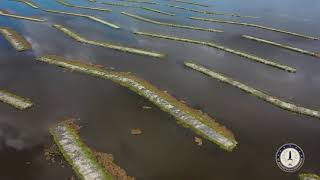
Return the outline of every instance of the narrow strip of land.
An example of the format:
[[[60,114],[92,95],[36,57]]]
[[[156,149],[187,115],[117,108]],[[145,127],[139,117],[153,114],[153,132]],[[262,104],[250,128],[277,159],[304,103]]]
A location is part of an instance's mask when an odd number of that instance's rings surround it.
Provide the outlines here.
[[[99,23],[101,23],[108,26],[112,28],[119,29],[120,27],[114,24],[99,18],[97,18],[97,17],[85,14],[74,13],[61,11],[53,10],[44,10],[44,11],[52,13],[61,14],[69,15],[74,16],[82,17],[95,21]]]
[[[6,12],[0,10],[0,16],[12,17],[13,18],[26,20],[38,22],[44,22],[47,20],[35,18],[31,17],[16,15],[10,13],[6,13]]]
[[[207,115],[197,110],[193,109],[186,105],[167,93],[162,91],[146,81],[128,73],[111,71],[97,66],[98,65],[87,64],[81,63],[78,61],[65,60],[63,57],[55,56],[45,56],[37,58],[38,62],[39,61],[55,65],[61,67],[87,74],[97,77],[110,80],[120,85],[129,89],[153,103],[161,109],[166,112],[173,116],[177,121],[185,127],[191,128],[194,131],[205,138],[217,144],[223,149],[228,151],[232,151],[236,146],[237,142],[231,132],[224,127],[219,124],[213,119]]]
[[[145,4],[149,4],[160,5],[160,3],[155,2],[151,1],[139,0],[118,0],[120,1],[129,2],[138,3]]]
[[[72,4],[71,4],[63,0],[57,0],[55,1],[65,6],[70,7],[82,9],[94,10],[99,11],[111,12],[111,10],[109,9],[104,8],[92,7],[84,6],[80,6]]]
[[[197,5],[195,6],[209,7],[209,5],[199,3],[195,2],[188,1],[182,0],[175,0],[173,1],[186,4]]]
[[[286,45],[278,43],[263,39],[247,35],[245,35],[241,36],[247,39],[271,45],[278,47],[284,48],[289,50],[304,54],[316,57],[320,57],[320,54],[318,53],[312,52],[305,50],[299,48],[293,47]]]
[[[76,33],[61,25],[56,24],[52,26],[59,30],[68,36],[82,43],[84,43],[88,44],[112,49],[124,52],[126,52],[141,55],[149,56],[158,58],[162,58],[166,55],[158,53],[150,51],[139,49],[121,46],[120,45],[116,45],[106,42],[100,42],[89,40],[85,39],[87,38],[82,37]]]
[[[2,34],[7,41],[18,51],[31,50],[32,48],[30,44],[24,37],[20,35],[15,31],[12,29],[8,28],[4,28],[0,27],[0,34]]]
[[[263,100],[283,109],[297,113],[301,114],[318,118],[320,118],[320,112],[315,110],[313,110],[300,106],[296,105],[292,103],[289,103],[276,97],[267,94],[262,91],[253,88],[235,80],[222,74],[218,73],[206,68],[206,67],[194,63],[188,62],[184,62],[185,66],[190,68],[207,75],[215,79],[230,85],[238,88]]]
[[[24,110],[33,106],[33,103],[31,101],[26,98],[20,97],[18,96],[3,90],[0,90],[0,101],[1,101],[14,107],[20,110]]]
[[[297,33],[288,31],[287,30],[283,30],[270,27],[268,27],[256,24],[240,22],[230,21],[215,19],[206,18],[198,17],[189,17],[190,19],[204,21],[218,23],[232,24],[235,25],[246,26],[258,28],[272,31],[282,33],[299,37],[314,40],[319,40],[319,38],[318,37],[314,37],[307,35]]]
[[[113,6],[126,7],[135,8],[142,9],[144,10],[153,12],[165,15],[171,16],[175,16],[175,14],[169,12],[161,11],[157,9],[152,8],[144,6],[130,5],[132,4],[122,3],[106,2],[102,2],[102,4]]]
[[[23,3],[35,9],[39,9],[39,8],[36,4],[29,0],[13,0],[15,1]]]
[[[168,7],[170,7],[183,10],[193,12],[204,14],[213,15],[220,15],[231,16],[245,18],[257,18],[259,17],[251,16],[241,15],[234,13],[230,13],[218,12],[210,11],[200,10],[188,8],[180,6],[175,5],[167,4]]]
[[[177,41],[190,43],[204,45],[210,47],[211,47],[225,51],[239,56],[244,57],[250,60],[257,62],[273,67],[290,72],[296,72],[296,69],[288,66],[273,62],[273,61],[263,58],[253,55],[249,54],[236,50],[222,46],[212,42],[208,42],[200,41],[192,39],[182,38],[165,35],[153,33],[144,32],[136,31],[135,34],[147,36],[152,37],[165,39]]]
[[[140,16],[136,15],[126,12],[121,12],[121,14],[131,17],[135,19],[150,23],[165,26],[176,27],[178,28],[189,29],[202,31],[213,32],[222,32],[224,31],[213,29],[204,28],[200,27],[192,26],[178,24],[163,22],[157,21]]]
[[[302,173],[304,174],[299,174],[299,176],[300,180],[320,180],[320,176],[319,176],[315,174],[307,173]]]

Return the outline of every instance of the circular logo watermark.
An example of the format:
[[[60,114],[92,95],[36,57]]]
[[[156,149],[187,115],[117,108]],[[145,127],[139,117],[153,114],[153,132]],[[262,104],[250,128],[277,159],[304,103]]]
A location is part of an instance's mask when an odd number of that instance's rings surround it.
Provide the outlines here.
[[[286,172],[295,172],[299,170],[302,166],[304,162],[305,156],[303,151],[300,147],[295,144],[291,143],[287,143],[287,144],[282,145],[278,150],[276,154],[276,162],[279,168]]]

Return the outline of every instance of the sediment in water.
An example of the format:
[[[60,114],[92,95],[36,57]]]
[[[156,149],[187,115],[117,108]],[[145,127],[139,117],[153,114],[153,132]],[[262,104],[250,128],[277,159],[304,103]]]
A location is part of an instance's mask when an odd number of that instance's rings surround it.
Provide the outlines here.
[[[296,104],[286,102],[276,97],[274,97],[263,92],[259,90],[253,88],[235,80],[224,75],[213,71],[203,66],[194,63],[188,62],[184,62],[185,66],[190,68],[207,75],[215,79],[220,81],[238,88],[263,100],[276,106],[289,111],[301,114],[318,118],[320,118],[320,112],[318,111],[312,110],[301,106],[295,105]]]
[[[271,45],[278,47],[284,48],[289,50],[304,54],[316,57],[320,57],[320,55],[314,52],[312,52],[305,50],[299,48],[293,47],[286,45],[278,43],[263,39],[247,35],[243,35],[241,36],[247,39]]]
[[[234,13],[230,13],[218,12],[208,11],[193,9],[180,6],[175,5],[167,4],[168,7],[170,7],[183,10],[193,12],[204,14],[213,15],[220,15],[231,16],[235,17],[248,18],[259,18],[254,16],[249,16],[241,15]]]
[[[18,96],[3,90],[0,90],[0,101],[1,101],[14,107],[20,110],[24,110],[33,106],[33,104],[29,99],[21,97]]]
[[[35,9],[39,9],[39,7],[34,3],[29,0],[13,0],[15,1],[23,3]]]
[[[204,21],[217,23],[221,23],[237,25],[253,27],[263,29],[272,31],[282,33],[291,35],[303,38],[314,40],[319,40],[319,38],[318,37],[314,37],[307,35],[296,33],[285,30],[278,29],[270,27],[268,27],[256,24],[240,22],[230,21],[215,19],[206,18],[198,17],[189,17],[190,19]]]
[[[320,176],[316,175],[317,174],[305,173],[301,173],[303,174],[299,174],[299,179],[302,180],[320,180]]]
[[[69,15],[74,16],[83,17],[97,22],[108,26],[112,28],[119,29],[120,27],[107,21],[101,19],[94,16],[89,15],[85,14],[74,13],[61,11],[53,10],[44,10],[44,11],[52,13],[61,14]]]
[[[162,91],[146,81],[128,73],[111,71],[91,64],[86,64],[76,61],[66,61],[63,57],[55,56],[45,56],[37,58],[38,61],[44,62],[69,69],[73,71],[76,71],[88,74],[97,77],[110,80],[120,85],[129,89],[153,103],[161,109],[174,117],[179,123],[188,128],[190,128],[197,133],[207,139],[217,144],[223,149],[228,151],[232,151],[236,146],[237,142],[231,132],[224,127],[219,124],[213,119],[207,115],[201,112],[191,108],[185,104],[179,101],[167,93]]]
[[[122,3],[106,2],[102,2],[102,4],[114,6],[126,7],[135,8],[142,9],[144,10],[153,12],[165,15],[171,16],[175,16],[175,14],[167,12],[161,11],[157,9],[152,8],[144,6],[130,5],[132,4]]]
[[[0,27],[0,34],[2,34],[9,43],[18,51],[31,50],[32,48],[30,44],[24,37],[20,35],[15,31],[12,29],[8,28],[4,28]]]
[[[109,9],[104,8],[92,7],[84,6],[80,6],[72,4],[71,4],[63,0],[57,0],[55,1],[65,6],[70,7],[82,9],[94,10],[107,12],[111,12],[111,10]]]
[[[142,35],[146,36],[159,38],[177,41],[186,42],[190,43],[203,45],[211,47],[225,51],[230,53],[235,54],[239,56],[244,57],[248,59],[273,67],[290,72],[296,72],[296,69],[293,68],[288,66],[277,63],[274,62],[267,59],[262,58],[254,55],[249,54],[236,50],[222,46],[212,42],[207,42],[190,39],[170,36],[153,33],[142,32],[136,31],[135,34]]]
[[[209,7],[209,5],[197,3],[197,2],[186,1],[182,0],[175,0],[173,1],[178,2],[188,4],[200,6],[205,7]]]
[[[176,24],[164,22],[157,21],[153,20],[140,16],[136,15],[126,12],[121,12],[121,14],[131,17],[135,19],[137,19],[146,22],[159,25],[174,27],[186,29],[199,30],[199,31],[216,32],[222,32],[224,31],[213,29],[204,28],[200,27],[192,26]]]
[[[61,25],[56,24],[52,26],[61,31],[65,34],[74,39],[82,43],[84,43],[102,47],[118,50],[119,51],[131,53],[141,55],[149,56],[158,58],[162,58],[166,55],[158,53],[150,51],[139,49],[121,46],[120,45],[116,45],[106,42],[99,42],[90,40],[86,40],[88,39],[82,37],[76,33],[72,31]]]
[[[9,13],[8,13],[4,11],[0,10],[0,16],[12,17],[13,18],[26,20],[38,22],[44,22],[47,20],[35,18],[31,17],[16,15]]]

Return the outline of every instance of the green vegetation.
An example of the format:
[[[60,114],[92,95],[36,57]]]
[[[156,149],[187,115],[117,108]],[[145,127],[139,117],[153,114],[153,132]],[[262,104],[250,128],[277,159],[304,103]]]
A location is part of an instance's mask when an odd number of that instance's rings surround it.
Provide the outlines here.
[[[0,16],[12,17],[13,18],[26,20],[38,22],[44,22],[47,20],[41,19],[30,17],[23,16],[17,15],[16,15],[2,11],[0,9]]]
[[[239,22],[231,21],[222,20],[214,19],[205,18],[197,17],[189,17],[190,19],[204,21],[218,23],[223,23],[237,25],[253,27],[263,29],[272,31],[282,33],[291,35],[303,38],[314,40],[319,40],[319,38],[318,37],[314,37],[297,33],[291,32],[284,30],[268,27],[255,24]]]
[[[203,4],[198,3],[189,1],[181,0],[175,0],[175,2],[178,2],[188,4],[200,6],[205,7],[209,7],[209,5]]]
[[[115,6],[126,7],[135,8],[142,9],[144,10],[153,12],[165,15],[171,16],[175,16],[175,14],[167,12],[161,11],[160,10],[148,7],[142,6],[133,5],[125,3],[120,3],[106,2],[102,2],[103,4],[108,5]]]
[[[203,45],[210,47],[211,47],[225,51],[230,53],[235,54],[239,56],[247,58],[247,59],[255,61],[273,67],[290,72],[296,72],[296,69],[290,67],[285,65],[279,64],[263,58],[253,55],[249,54],[236,50],[222,46],[212,42],[207,42],[190,39],[170,36],[153,33],[142,32],[136,31],[135,34],[141,35],[158,38],[166,39],[171,40],[184,42]]]
[[[61,11],[51,10],[44,10],[44,11],[52,13],[61,14],[69,15],[74,16],[82,17],[98,22],[108,26],[112,28],[119,29],[120,27],[116,25],[106,21],[98,18],[94,16],[83,14],[74,13]]]
[[[228,151],[232,151],[236,146],[237,142],[231,132],[224,127],[219,124],[213,119],[207,115],[201,112],[191,108],[185,104],[179,101],[175,98],[167,93],[162,91],[146,81],[128,73],[111,71],[96,65],[82,63],[78,61],[65,60],[63,57],[55,56],[45,56],[37,58],[38,62],[39,61],[55,65],[61,67],[69,69],[73,71],[84,73],[97,77],[110,80],[118,84],[131,90],[141,96],[144,97],[164,111],[170,114],[177,119],[178,122],[184,126],[190,128],[200,135],[215,143],[224,149]]]
[[[65,34],[74,39],[82,43],[84,43],[97,46],[113,49],[124,52],[127,52],[135,54],[149,56],[153,57],[160,58],[164,57],[166,55],[158,53],[144,50],[133,48],[116,45],[106,42],[100,42],[89,40],[88,40],[84,38],[72,31],[61,25],[56,24],[52,26],[61,31]]]
[[[263,43],[279,47],[287,49],[293,51],[308,55],[316,57],[320,57],[320,55],[314,52],[312,52],[298,48],[293,47],[270,41],[259,38],[257,38],[252,36],[246,35],[241,36],[247,39]]]
[[[34,3],[29,0],[15,0],[15,1],[23,3],[35,9],[36,9],[40,8]]]
[[[25,38],[20,35],[15,31],[13,29],[7,28],[1,28],[0,26],[0,34],[2,34],[9,43],[18,51],[31,50],[32,48],[29,42],[25,40]]]
[[[0,101],[1,101],[14,107],[20,110],[24,110],[33,106],[33,104],[29,99],[20,97],[18,96],[3,90],[0,90]]]
[[[217,80],[222,82],[233,86],[238,88],[263,100],[276,106],[286,110],[318,118],[320,118],[320,112],[318,111],[313,110],[290,103],[284,101],[278,98],[269,95],[263,92],[253,88],[235,80],[224,75],[210,70],[203,66],[188,62],[184,62],[185,66],[200,72],[209,76]]]
[[[299,174],[299,176],[300,180],[320,180],[320,176],[319,176],[315,174],[307,173],[302,173],[304,174]]]
[[[213,15],[220,15],[231,16],[245,18],[257,18],[259,17],[250,16],[246,16],[233,13],[229,13],[219,12],[208,11],[193,9],[180,6],[173,5],[169,4],[166,5],[169,7],[170,7],[183,10],[193,12],[204,14]]]
[[[83,9],[94,10],[100,11],[111,12],[111,11],[110,9],[102,8],[94,7],[80,6],[71,4],[66,2],[67,1],[61,0],[57,0],[55,1],[65,6],[70,7]]]
[[[213,32],[224,32],[219,30],[214,29],[210,29],[204,28],[193,26],[184,25],[169,23],[165,22],[161,22],[153,20],[143,17],[129,13],[125,12],[121,12],[121,14],[131,17],[135,19],[137,19],[146,22],[159,25],[166,26],[181,28],[185,29],[189,29],[202,31]]]

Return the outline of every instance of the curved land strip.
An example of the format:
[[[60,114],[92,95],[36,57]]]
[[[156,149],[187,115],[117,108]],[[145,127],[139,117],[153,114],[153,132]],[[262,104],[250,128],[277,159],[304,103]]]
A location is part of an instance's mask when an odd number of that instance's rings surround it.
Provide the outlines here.
[[[304,173],[303,174],[299,174],[299,179],[302,180],[320,180],[320,176],[316,175],[317,174]]]
[[[10,93],[3,90],[0,90],[0,101],[1,101],[14,107],[20,110],[24,110],[33,106],[33,103],[29,100]]]
[[[222,46],[212,42],[207,42],[190,39],[185,38],[181,38],[170,36],[153,33],[142,32],[136,31],[135,34],[147,36],[152,37],[165,39],[184,42],[190,43],[203,45],[211,47],[228,52],[239,56],[244,57],[248,59],[273,67],[290,72],[296,72],[296,69],[293,68],[288,66],[277,63],[257,56],[249,54],[236,50]]]
[[[72,167],[72,168],[76,173],[79,178],[83,180],[113,180],[112,176],[107,172],[104,169],[97,161],[93,153],[81,140],[74,129],[73,129],[66,123],[63,122],[49,129],[50,134],[52,135],[55,143],[59,148],[60,151],[64,157]]]
[[[293,47],[286,45],[278,43],[263,39],[254,37],[252,36],[247,35],[243,35],[241,36],[247,39],[271,45],[278,47],[284,48],[289,50],[304,54],[316,57],[318,57],[319,59],[320,55],[319,53],[312,52],[298,48]]]
[[[160,3],[150,1],[140,0],[118,0],[120,1],[131,2],[136,3],[149,4],[160,5]]]
[[[101,19],[94,16],[83,14],[74,13],[61,11],[51,10],[44,10],[44,11],[52,13],[61,14],[69,15],[74,16],[82,17],[98,22],[108,26],[112,28],[119,29],[120,27],[107,21]]]
[[[185,29],[189,29],[202,31],[213,32],[224,32],[219,30],[213,29],[204,28],[193,26],[184,25],[169,23],[165,22],[161,22],[153,20],[136,15],[129,13],[125,12],[121,12],[121,14],[131,17],[135,19],[137,19],[146,22],[159,25],[166,26],[181,28]]]
[[[97,46],[113,49],[124,52],[126,52],[141,55],[149,56],[158,58],[162,58],[166,55],[158,53],[144,50],[134,48],[126,47],[105,42],[99,42],[88,40],[84,38],[72,31],[61,25],[54,24],[53,27],[61,31],[65,34],[79,42]]]
[[[205,7],[209,7],[209,5],[203,4],[198,3],[189,1],[179,0],[175,0],[175,2],[178,2],[188,4],[200,6]]]
[[[12,17],[13,18],[26,20],[38,22],[44,22],[47,20],[41,19],[30,17],[23,16],[17,15],[16,15],[2,11],[1,9],[0,11],[0,16]]]
[[[320,118],[320,112],[318,111],[313,110],[290,103],[284,101],[276,97],[274,97],[263,92],[246,85],[231,78],[227,77],[224,75],[213,71],[203,66],[188,62],[184,62],[185,66],[200,72],[209,76],[217,80],[233,86],[238,88],[263,100],[283,109],[297,113],[306,115],[318,118]]]
[[[71,4],[63,0],[57,0],[55,1],[65,6],[70,7],[82,9],[95,10],[100,11],[111,12],[111,11],[110,9],[102,8],[95,7],[81,6]]]
[[[236,146],[237,142],[231,132],[224,127],[219,124],[213,119],[207,115],[197,110],[191,108],[185,104],[179,101],[172,96],[167,93],[162,91],[146,81],[128,73],[111,71],[97,66],[98,65],[87,64],[81,63],[77,61],[66,61],[63,57],[55,56],[44,56],[37,58],[37,60],[65,68],[105,79],[110,80],[122,86],[127,88],[141,96],[147,99],[154,104],[164,111],[168,113],[174,117],[177,121],[185,127],[191,128],[191,129],[205,138],[217,144],[223,149],[228,151],[232,151]]]
[[[291,35],[303,38],[314,40],[319,40],[319,38],[318,37],[314,37],[297,33],[292,32],[285,30],[278,29],[270,27],[268,27],[256,24],[248,23],[239,22],[231,21],[222,20],[214,19],[205,18],[197,17],[189,17],[190,19],[204,21],[217,23],[221,23],[237,25],[253,27],[263,29],[272,31],[282,33]]]
[[[248,18],[259,18],[254,16],[249,16],[241,15],[233,13],[216,12],[210,11],[206,11],[194,9],[184,7],[180,6],[173,5],[169,4],[166,5],[169,7],[170,7],[183,10],[193,12],[204,14],[213,15],[220,15],[231,16],[235,17]]]
[[[23,3],[35,9],[39,9],[39,7],[34,3],[28,0],[13,0],[15,1]]]
[[[0,34],[2,34],[7,41],[18,51],[31,50],[32,48],[30,44],[24,37],[20,35],[15,31],[13,29],[7,28],[1,28],[0,26]]]
[[[138,6],[124,3],[120,3],[106,2],[102,2],[102,4],[113,6],[126,7],[135,8],[142,9],[148,11],[157,13],[170,16],[175,16],[175,14],[167,12],[161,11],[157,9],[152,8],[143,6]]]

